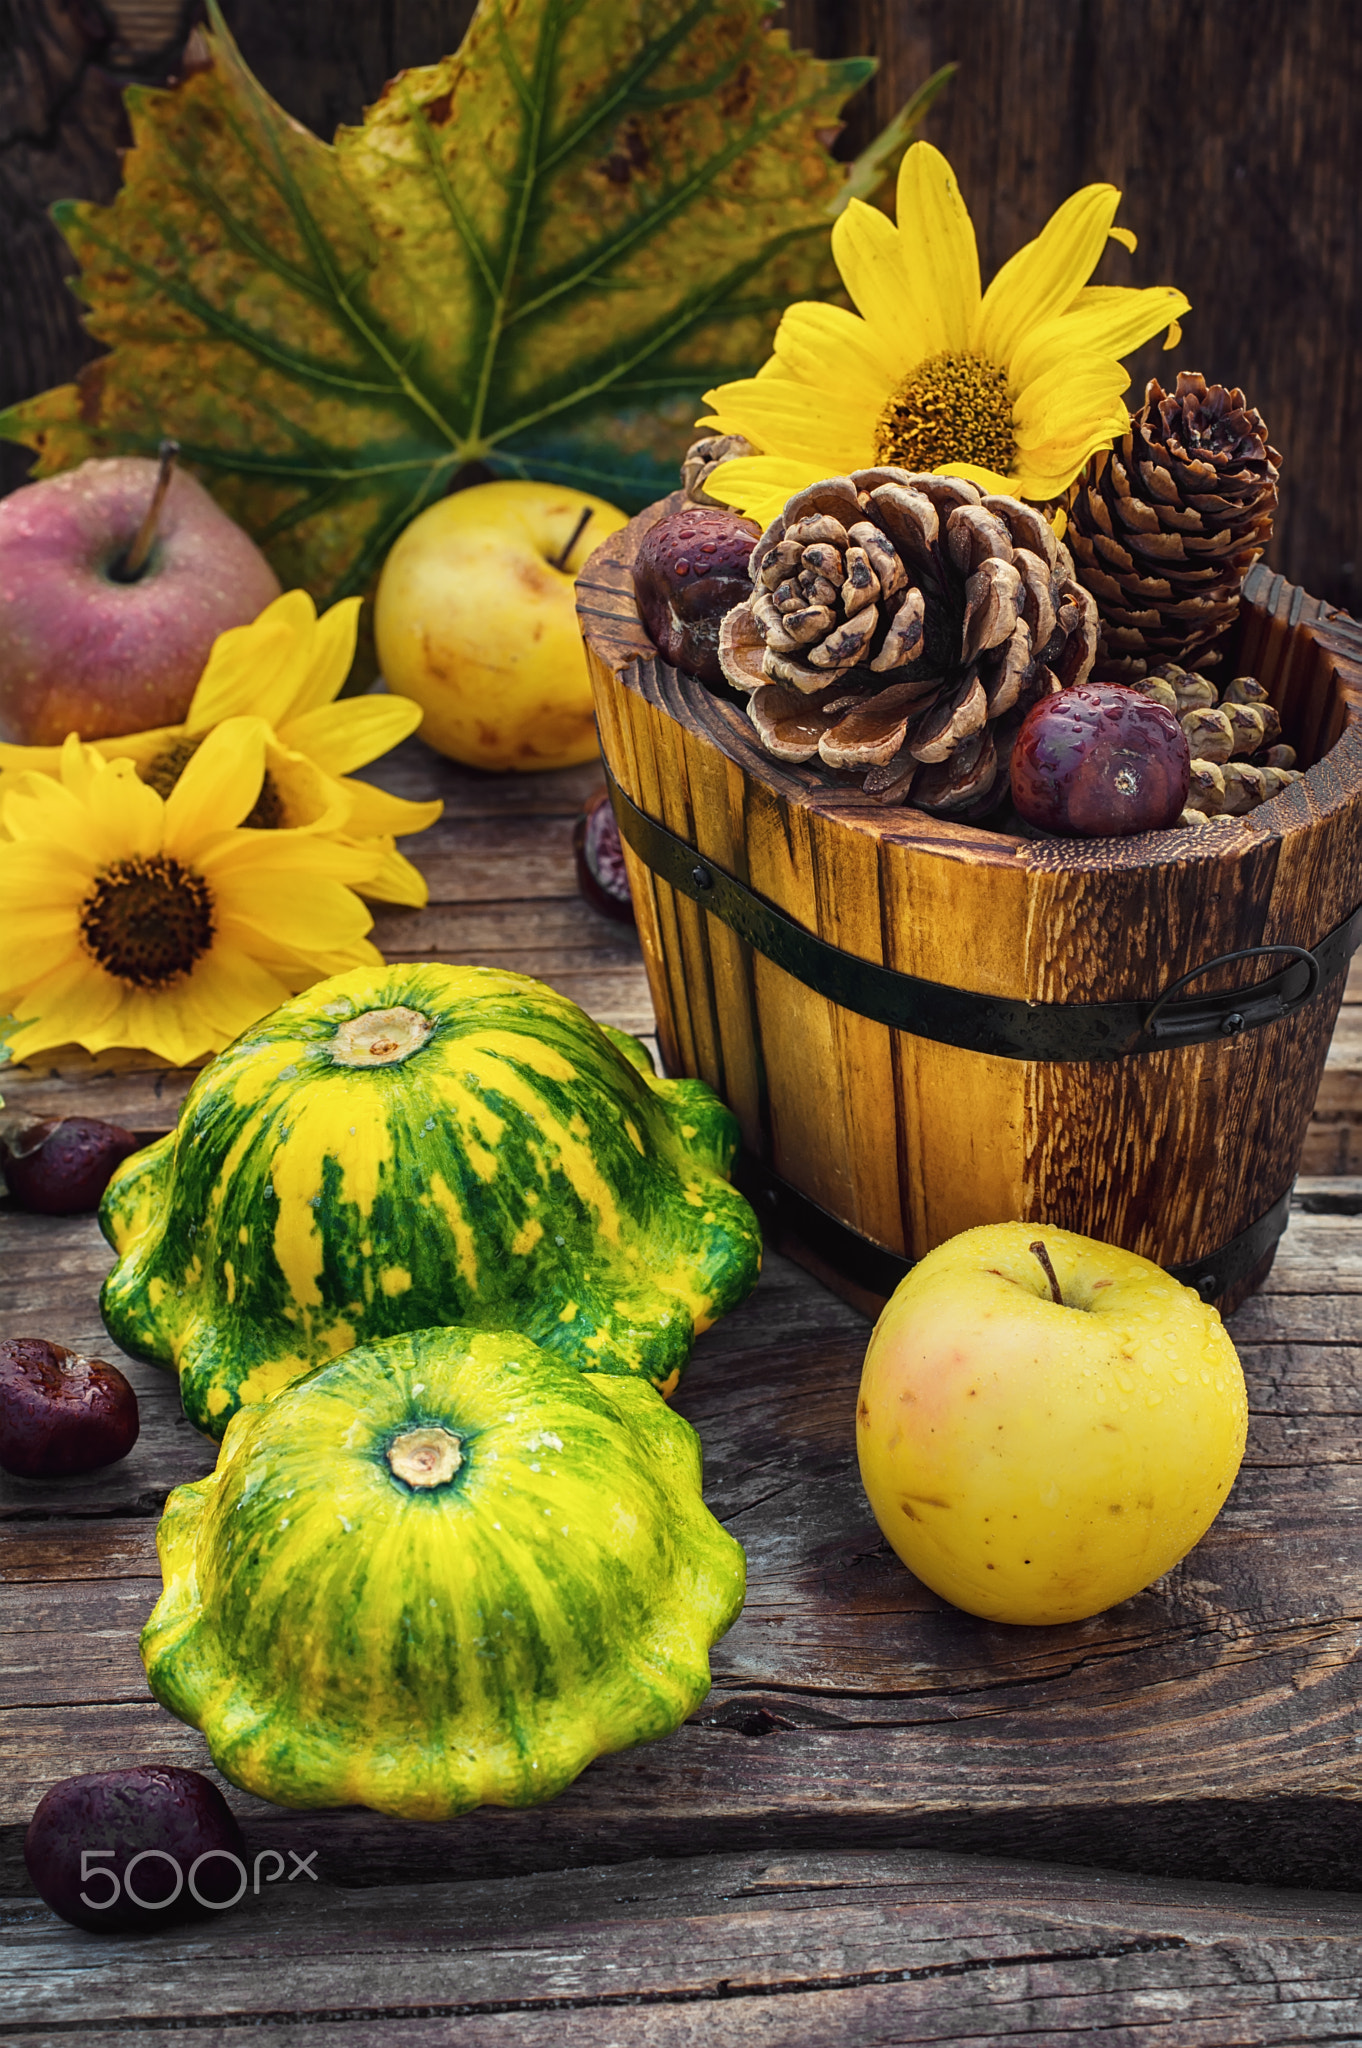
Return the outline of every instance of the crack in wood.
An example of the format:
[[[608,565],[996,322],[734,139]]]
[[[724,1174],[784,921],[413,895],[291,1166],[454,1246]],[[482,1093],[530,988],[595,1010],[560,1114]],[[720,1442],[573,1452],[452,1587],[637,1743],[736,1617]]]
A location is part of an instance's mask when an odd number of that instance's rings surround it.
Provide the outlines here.
[[[577,1996],[456,2001],[416,2005],[383,2005],[175,2015],[127,2014],[96,2021],[87,2017],[70,2020],[43,2019],[43,2036],[137,2030],[151,2032],[309,2024],[363,2023],[386,2019],[413,2021],[438,2018],[489,2017],[521,2012],[539,2014],[714,2003],[740,1999],[805,1995],[962,1977],[985,1971],[1008,1971],[1066,1964],[1100,1963],[1126,1957],[1186,1950],[1191,1944],[1182,1936],[1152,1936],[1121,1943],[1011,1955],[965,1958],[954,1962],[741,1983],[725,1978],[710,1985],[652,1991],[606,1992]],[[0,2039],[33,2034],[32,2022],[0,2023]]]

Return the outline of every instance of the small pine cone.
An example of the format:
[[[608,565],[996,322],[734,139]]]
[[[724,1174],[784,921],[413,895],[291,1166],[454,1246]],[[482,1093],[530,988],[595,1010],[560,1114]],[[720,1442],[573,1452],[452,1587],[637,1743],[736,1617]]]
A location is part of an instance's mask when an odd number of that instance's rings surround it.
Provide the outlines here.
[[[1086,679],[1097,644],[1096,605],[1075,577],[1071,557],[1037,509],[1005,496],[987,496],[961,479],[884,468],[824,481],[796,494],[758,542],[751,557],[752,598],[725,616],[720,633],[720,661],[728,682],[749,695],[749,714],[767,750],[784,760],[813,761],[857,778],[878,800],[970,817],[983,815],[1007,795],[1010,747],[1025,713],[1039,696]]]
[[[704,486],[712,472],[722,463],[755,453],[752,447],[742,436],[722,435],[699,439],[689,447],[681,465],[681,480],[685,505],[722,506],[722,502],[707,495]]]
[[[1189,743],[1191,778],[1183,824],[1241,817],[1275,797],[1300,777],[1293,748],[1280,742],[1280,720],[1264,685],[1254,676],[1235,676],[1220,693],[1204,677],[1188,674],[1173,664],[1162,664],[1157,674],[1145,677],[1132,686],[1142,695],[1172,696]]]
[[[1269,444],[1267,427],[1240,390],[1208,385],[1199,373],[1180,372],[1171,396],[1153,379],[1127,433],[1109,450],[1098,451],[1068,494],[1068,538],[1080,579],[1095,597],[1100,615],[1100,644],[1094,673],[1101,679],[1130,683],[1169,661],[1190,667],[1237,615],[1242,577],[1262,553],[1271,535],[1281,457]]]

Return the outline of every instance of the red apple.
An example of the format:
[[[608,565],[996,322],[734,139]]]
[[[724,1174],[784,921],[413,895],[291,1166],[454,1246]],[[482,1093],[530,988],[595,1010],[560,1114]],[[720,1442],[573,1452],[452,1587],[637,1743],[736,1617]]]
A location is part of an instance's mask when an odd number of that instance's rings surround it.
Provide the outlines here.
[[[161,468],[149,457],[90,459],[73,470],[23,487],[0,501],[0,738],[22,744],[57,745],[72,731],[93,740],[177,723],[183,718],[215,637],[223,630],[250,622],[281,590],[265,557],[192,476],[179,470],[169,478],[149,555],[132,581],[118,576],[154,497]]]

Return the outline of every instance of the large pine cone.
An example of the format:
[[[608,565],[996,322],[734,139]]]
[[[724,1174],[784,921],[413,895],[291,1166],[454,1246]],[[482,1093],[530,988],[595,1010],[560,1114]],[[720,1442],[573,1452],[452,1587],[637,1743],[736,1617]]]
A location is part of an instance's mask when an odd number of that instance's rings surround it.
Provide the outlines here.
[[[1009,497],[987,496],[963,479],[882,468],[820,482],[796,494],[754,547],[749,567],[754,596],[723,619],[719,658],[728,682],[749,694],[749,714],[768,752],[788,762],[812,761],[863,775],[865,789],[887,803],[909,801],[925,809],[979,817],[1007,795],[1010,748],[1027,709],[1039,696],[1086,679],[1096,648],[1096,610],[1065,549],[1037,509]]]
[[[1097,600],[1100,618],[1097,676],[1129,684],[1166,661],[1190,667],[1237,615],[1242,577],[1262,553],[1271,535],[1281,457],[1268,443],[1268,427],[1239,390],[1207,385],[1202,374],[1181,372],[1172,396],[1151,379],[1142,410],[1132,415],[1130,430],[1110,451],[1098,451],[1069,493],[1069,538],[1080,579]]]

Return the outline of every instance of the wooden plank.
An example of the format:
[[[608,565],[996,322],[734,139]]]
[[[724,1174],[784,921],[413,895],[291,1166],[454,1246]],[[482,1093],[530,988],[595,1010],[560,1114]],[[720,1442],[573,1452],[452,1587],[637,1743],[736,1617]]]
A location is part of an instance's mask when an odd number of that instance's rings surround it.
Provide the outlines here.
[[[1301,1210],[1293,1218],[1270,1287],[1234,1320],[1252,1393],[1249,1457],[1225,1512],[1193,1555],[1147,1593],[1090,1622],[1047,1630],[988,1626],[947,1607],[902,1570],[875,1528],[857,1478],[851,1415],[867,1324],[795,1268],[773,1258],[754,1298],[701,1339],[677,1400],[705,1443],[707,1499],[750,1557],[747,1610],[713,1655],[714,1690],[701,1712],[670,1740],[601,1761],[549,1808],[517,1813],[484,1811],[444,1827],[414,1826],[353,1810],[292,1814],[230,1790],[254,1844],[318,1848],[329,1871],[359,1862],[375,1881],[457,1868],[469,1876],[708,1849],[927,1846],[1068,1857],[1164,1872],[1342,1887],[1362,1880],[1358,1819],[1359,1647],[1362,1643],[1362,1455],[1355,1432],[1362,1391],[1355,1292],[1362,1292],[1362,1221]],[[21,1830],[45,1784],[70,1772],[141,1761],[208,1765],[202,1738],[161,1712],[139,1684],[134,1637],[157,1592],[149,1548],[128,1524],[154,1516],[167,1483],[208,1466],[213,1449],[186,1429],[168,1377],[138,1366],[144,1439],[124,1466],[61,1486],[5,1481],[0,1496],[16,1563],[7,1661],[9,1768],[0,1789],[0,1882],[21,1887]],[[66,1303],[60,1336],[95,1335],[94,1288],[108,1258],[91,1221],[0,1218],[0,1330],[22,1327],[46,1299]],[[65,1548],[50,1570],[35,1564],[49,1529]]]
[[[501,1881],[344,1890],[282,1879],[218,1921],[116,1944],[66,1928],[36,1902],[1,1914],[0,1996],[11,2015],[4,2036],[26,2048],[63,2040],[123,2044],[147,2030],[191,2028],[198,2041],[239,2041],[243,2026],[265,2041],[377,2042],[457,2040],[482,2043],[651,2044],[720,2040],[754,2048],[808,2041],[1061,2041],[1075,2036],[1158,2047],[1351,2038],[1359,1981],[1356,1897],[1178,1884],[993,1859],[871,1852],[839,1855],[689,1857]]]

